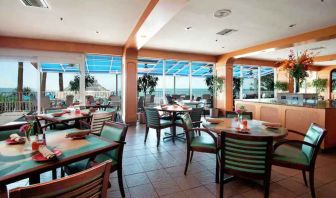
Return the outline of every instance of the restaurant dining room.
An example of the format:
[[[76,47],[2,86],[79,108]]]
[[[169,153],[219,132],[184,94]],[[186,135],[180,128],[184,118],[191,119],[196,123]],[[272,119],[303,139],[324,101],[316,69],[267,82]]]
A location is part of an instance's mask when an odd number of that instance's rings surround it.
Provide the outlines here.
[[[0,198],[107,197],[149,198],[153,197],[172,198],[257,198],[262,197],[311,198],[335,198],[336,189],[336,0],[330,0],[207,0],[102,0],[98,1],[78,0],[0,0]]]

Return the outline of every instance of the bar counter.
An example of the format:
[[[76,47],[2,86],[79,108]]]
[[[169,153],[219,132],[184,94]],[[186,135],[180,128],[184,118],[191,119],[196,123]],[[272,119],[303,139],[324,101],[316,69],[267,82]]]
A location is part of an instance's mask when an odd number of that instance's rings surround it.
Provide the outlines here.
[[[292,102],[285,103],[270,99],[264,100],[248,100],[235,100],[235,106],[238,107],[242,105],[246,107],[247,110],[253,113],[253,119],[255,119],[269,122],[280,123],[289,130],[293,130],[301,132],[306,133],[311,123],[315,123],[327,129],[327,134],[322,146],[323,150],[324,149],[336,148],[336,106],[334,103],[327,101],[320,101],[313,103],[300,103],[296,104]],[[294,134],[290,133],[287,138],[290,139],[297,139],[302,140],[302,137]]]

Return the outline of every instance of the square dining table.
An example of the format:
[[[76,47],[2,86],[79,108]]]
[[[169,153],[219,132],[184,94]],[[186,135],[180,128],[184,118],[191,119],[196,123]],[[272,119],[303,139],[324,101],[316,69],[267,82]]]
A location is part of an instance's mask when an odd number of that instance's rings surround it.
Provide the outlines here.
[[[68,129],[66,130],[46,133],[46,138],[47,146],[51,149],[57,149],[63,153],[58,157],[56,161],[41,162],[37,162],[32,159],[32,156],[37,153],[37,151],[33,151],[29,142],[23,144],[9,145],[4,141],[0,141],[0,197],[7,197],[7,192],[6,185],[26,178],[33,178],[35,179],[33,183],[39,183],[39,174],[55,169],[74,162],[89,158],[93,158],[98,154],[117,148],[119,143],[100,137],[93,135],[89,135],[84,139],[74,140],[69,138],[65,138],[66,134],[70,132],[74,132],[80,129]],[[34,137],[31,137],[33,142]]]

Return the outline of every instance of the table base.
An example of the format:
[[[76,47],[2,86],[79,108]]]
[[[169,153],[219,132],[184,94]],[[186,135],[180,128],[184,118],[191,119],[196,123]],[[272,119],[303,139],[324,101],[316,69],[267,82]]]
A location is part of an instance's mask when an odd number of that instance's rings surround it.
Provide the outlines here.
[[[186,138],[183,136],[186,134],[182,133],[176,134],[174,135],[173,133],[165,132],[164,135],[165,133],[165,137],[163,137],[164,142],[166,140],[172,139],[174,143],[174,141],[175,139],[181,141],[185,142]]]

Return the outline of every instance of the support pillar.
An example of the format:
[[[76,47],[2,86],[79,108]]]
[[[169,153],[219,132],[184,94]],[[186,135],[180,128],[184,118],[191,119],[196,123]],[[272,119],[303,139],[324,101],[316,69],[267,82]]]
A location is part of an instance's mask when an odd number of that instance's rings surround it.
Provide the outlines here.
[[[19,62],[18,65],[18,79],[17,83],[18,81],[16,92],[17,90],[17,99],[18,101],[22,101],[23,89],[23,62]]]
[[[122,105],[122,113],[123,121],[131,125],[135,125],[137,121],[137,66],[138,50],[134,48],[126,48],[123,53],[122,74],[122,97],[123,102]]]
[[[40,89],[42,97],[43,96],[45,96],[46,86],[47,73],[45,72],[42,73],[41,85]]]
[[[59,91],[64,91],[63,78],[63,73],[59,73]]]
[[[233,109],[233,70],[234,58],[227,57],[220,59],[216,64],[216,75],[219,77],[224,78],[224,83],[223,90],[222,90],[218,93],[217,94],[214,99],[214,107],[219,109],[222,111],[232,111]]]

